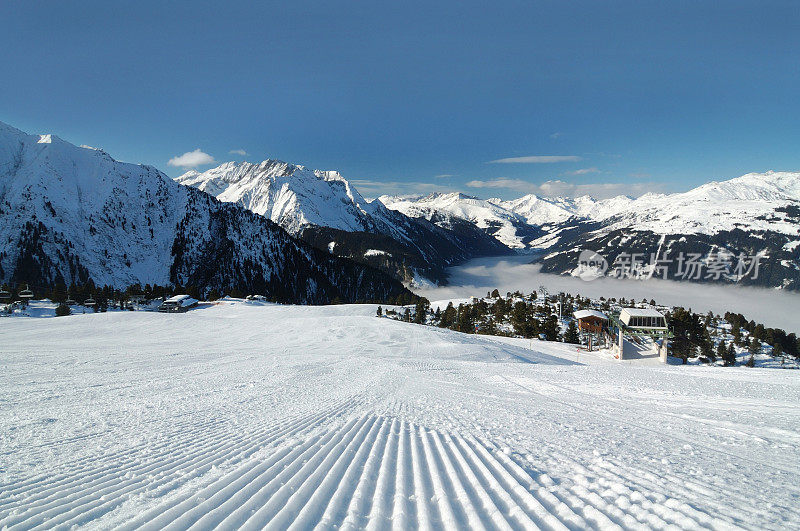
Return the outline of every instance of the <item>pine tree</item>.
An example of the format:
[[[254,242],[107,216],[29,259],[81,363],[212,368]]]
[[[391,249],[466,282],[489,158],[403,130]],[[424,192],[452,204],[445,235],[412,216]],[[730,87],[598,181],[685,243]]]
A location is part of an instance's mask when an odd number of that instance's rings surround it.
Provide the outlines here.
[[[773,347],[772,351],[771,355],[775,358],[782,357],[783,353],[783,349],[782,349],[781,345],[776,343]]]
[[[456,330],[465,333],[474,333],[475,329],[474,328],[475,324],[471,309],[469,305],[460,304],[458,308],[458,315],[457,319]]]
[[[575,324],[575,321],[570,321],[566,331],[564,335],[564,342],[572,344],[579,344],[580,340],[578,330]]]
[[[559,337],[559,331],[558,320],[556,316],[551,314],[546,319],[543,325],[542,332],[544,334],[547,341],[558,341]]]
[[[750,343],[748,347],[748,352],[753,356],[759,353],[760,353],[761,347],[760,342],[756,337],[752,337]]]
[[[728,350],[725,345],[724,340],[720,340],[717,345],[716,352],[716,357],[725,361],[727,366],[727,358],[726,360]]]
[[[418,324],[422,324],[425,323],[425,318],[426,318],[429,306],[429,301],[424,298],[420,298],[415,305],[414,322]]]
[[[741,329],[738,325],[739,324],[734,324],[732,328],[733,342],[733,343],[737,345],[741,345],[742,344],[742,340]]]
[[[727,352],[724,358],[725,364],[727,366],[734,366],[736,362],[736,354],[735,345],[732,341],[728,346]]]
[[[457,313],[454,307],[452,302],[449,302],[445,310],[441,314],[441,318],[439,322],[439,326],[443,328],[451,328],[456,321]]]

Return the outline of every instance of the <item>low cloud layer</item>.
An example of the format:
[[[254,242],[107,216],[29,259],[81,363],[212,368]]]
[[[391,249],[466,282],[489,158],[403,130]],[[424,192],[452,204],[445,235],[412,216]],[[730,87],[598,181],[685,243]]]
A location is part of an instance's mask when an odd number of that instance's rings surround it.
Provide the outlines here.
[[[199,149],[189,152],[188,152],[170,159],[167,164],[170,166],[185,168],[194,168],[200,166],[207,165],[215,162],[215,158]]]
[[[526,164],[541,164],[565,162],[573,162],[581,160],[581,157],[575,156],[536,155],[534,156],[529,156],[505,158],[489,161],[489,163],[496,164],[513,164],[517,163]]]
[[[534,194],[542,196],[558,196],[579,197],[588,194],[596,199],[603,199],[623,195],[637,197],[649,192],[663,192],[663,185],[658,183],[594,183],[578,184],[557,180],[553,180],[538,184],[520,179],[498,178],[489,180],[474,180],[466,183],[466,187],[482,189],[501,189],[510,190],[520,194]]]
[[[567,175],[571,175],[575,176],[582,175],[597,173],[602,173],[597,167],[591,167],[589,168],[582,168],[577,170],[571,171],[566,172]]]
[[[383,195],[406,196],[413,196],[426,195],[433,192],[441,192],[452,191],[449,187],[439,183],[409,182],[387,182],[368,180],[350,179],[350,181],[365,198],[375,198]]]
[[[530,264],[534,257],[528,256],[514,256],[498,258],[480,258],[450,269],[449,286],[415,290],[432,301],[467,298],[471,296],[480,296],[497,287],[501,293],[518,290],[528,293],[543,284],[552,294],[561,291],[592,297],[622,297],[637,300],[654,298],[660,304],[681,305],[703,313],[709,310],[722,314],[726,311],[739,312],[768,326],[783,328],[788,332],[800,332],[800,327],[796,318],[796,309],[800,303],[800,294],[761,288],[741,287],[650,279],[645,281],[604,278],[586,282],[576,277],[541,273],[539,264]]]

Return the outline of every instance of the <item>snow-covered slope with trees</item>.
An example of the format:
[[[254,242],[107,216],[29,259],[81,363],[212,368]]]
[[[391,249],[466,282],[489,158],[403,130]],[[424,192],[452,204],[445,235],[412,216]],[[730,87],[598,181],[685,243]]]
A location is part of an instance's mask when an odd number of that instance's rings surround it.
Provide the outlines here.
[[[503,246],[469,223],[459,220],[446,228],[387,208],[379,201],[367,201],[339,172],[314,170],[280,161],[268,159],[258,164],[229,162],[201,173],[190,171],[176,179],[179,183],[208,192],[222,201],[236,203],[279,224],[291,233],[324,250],[383,269],[406,281],[421,275],[433,280],[444,280],[443,267],[474,257],[508,252]],[[378,250],[384,253],[369,253]]]
[[[800,417],[798,371],[736,367],[645,366],[600,360],[563,343],[479,336],[374,317],[376,305],[296,307],[226,302],[184,314],[117,312],[45,319],[8,319],[3,324],[3,384],[0,388],[0,528],[203,529],[445,529],[790,529],[800,527]]]
[[[320,252],[296,240],[277,225],[238,206],[219,202],[210,195],[176,183],[152,167],[117,162],[101,150],[77,147],[53,135],[29,135],[0,122],[0,281],[44,286],[94,283],[122,288],[134,283],[193,286],[202,291],[236,289],[265,294],[286,301],[324,302],[337,298],[344,300],[387,299],[405,291],[400,284],[378,272]]]

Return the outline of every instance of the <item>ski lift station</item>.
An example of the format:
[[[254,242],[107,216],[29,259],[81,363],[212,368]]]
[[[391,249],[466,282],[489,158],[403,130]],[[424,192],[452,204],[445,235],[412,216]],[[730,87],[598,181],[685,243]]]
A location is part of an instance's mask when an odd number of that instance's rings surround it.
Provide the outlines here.
[[[166,300],[159,306],[158,311],[164,313],[182,313],[187,311],[191,308],[197,306],[199,301],[185,294],[174,296]]]
[[[638,329],[645,330],[667,330],[666,317],[657,310],[648,308],[644,309],[636,308],[622,308],[619,319],[627,328],[634,330]]]
[[[671,334],[667,325],[666,317],[656,309],[650,308],[622,308],[617,319],[612,318],[613,323],[617,330],[618,336],[617,355],[620,360],[633,356],[633,351],[637,351],[640,357],[646,356],[646,350],[651,350],[653,355],[658,355],[662,362],[667,363],[668,344]],[[628,335],[628,339],[623,338]]]

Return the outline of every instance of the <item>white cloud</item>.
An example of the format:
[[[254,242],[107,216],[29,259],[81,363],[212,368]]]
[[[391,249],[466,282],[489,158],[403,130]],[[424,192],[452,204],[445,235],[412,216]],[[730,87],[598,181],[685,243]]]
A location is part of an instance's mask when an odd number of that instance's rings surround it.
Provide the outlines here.
[[[538,184],[520,179],[499,178],[490,180],[474,180],[465,184],[471,188],[486,188],[511,190],[518,193],[553,197],[558,196],[579,197],[587,194],[597,199],[603,199],[623,195],[637,197],[646,193],[663,191],[663,185],[659,183],[594,183],[578,184],[570,183],[559,180],[553,180]]]
[[[466,183],[466,187],[477,188],[499,188],[520,191],[518,192],[531,193],[528,191],[537,186],[532,183],[520,179],[500,178],[489,180],[473,180]]]
[[[440,175],[435,175],[434,178],[439,179],[443,179],[455,176],[452,174],[438,174]]]
[[[489,163],[499,163],[504,164],[513,163],[536,164],[566,162],[572,162],[581,160],[581,158],[577,156],[566,156],[544,155],[539,155],[535,156],[529,156],[505,158],[489,161]]]
[[[357,179],[350,179],[350,181],[365,198],[374,198],[381,195],[412,196],[426,195],[433,192],[453,191],[450,187],[437,183],[413,182],[381,181]]]
[[[600,173],[600,170],[596,167],[592,167],[588,168],[584,168],[573,171],[569,171],[565,173],[568,175],[572,175],[574,176],[578,175],[582,175],[594,173]]]
[[[555,132],[549,135],[551,139],[557,139],[563,136],[563,133],[561,132]]]
[[[243,156],[247,156],[247,152],[243,149],[235,149],[228,152],[231,154]]]
[[[202,151],[199,148],[195,150],[170,159],[167,164],[171,166],[186,168],[192,168],[213,163],[215,160],[212,156]]]

